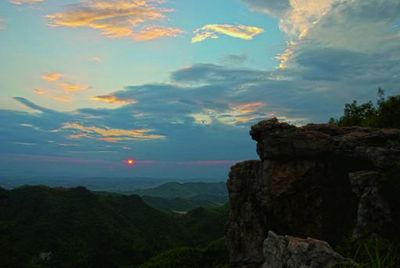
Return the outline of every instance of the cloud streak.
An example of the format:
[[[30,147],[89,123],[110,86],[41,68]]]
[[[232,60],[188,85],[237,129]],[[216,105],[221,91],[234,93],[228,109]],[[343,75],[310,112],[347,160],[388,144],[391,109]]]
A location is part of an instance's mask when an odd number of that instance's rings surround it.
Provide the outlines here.
[[[102,35],[111,38],[130,38],[137,41],[147,41],[157,39],[163,37],[173,37],[183,32],[178,28],[155,26],[151,26],[148,24],[158,21],[166,20],[166,14],[174,10],[161,7],[163,1],[155,0],[102,0],[100,1],[87,1],[73,6],[65,11],[53,14],[47,15],[49,21],[49,25],[55,27],[84,28],[88,28],[100,31]]]
[[[63,77],[63,74],[56,72],[50,72],[52,73],[47,73],[42,75],[42,80],[49,82],[54,82],[60,80],[61,77]]]
[[[154,130],[148,129],[139,129],[129,130],[121,129],[103,128],[92,126],[85,126],[79,123],[70,122],[64,124],[61,129],[64,130],[72,130],[76,132],[68,136],[73,139],[88,138],[92,138],[103,141],[109,142],[113,142],[133,140],[141,141],[148,140],[152,140],[163,139],[166,137],[162,135],[150,134]]]
[[[45,1],[46,0],[10,0],[9,2],[15,5],[31,4],[41,3]]]
[[[256,36],[264,32],[264,29],[258,27],[252,26],[241,25],[219,24],[209,24],[193,31],[194,35],[192,39],[192,43],[196,43],[201,42],[208,39],[218,39],[220,34],[225,35],[235,38],[246,40],[252,40]]]
[[[118,96],[110,95],[104,95],[102,96],[96,96],[91,98],[92,101],[102,102],[105,103],[121,105],[132,104],[136,103],[137,102],[133,99],[123,99],[116,97]]]

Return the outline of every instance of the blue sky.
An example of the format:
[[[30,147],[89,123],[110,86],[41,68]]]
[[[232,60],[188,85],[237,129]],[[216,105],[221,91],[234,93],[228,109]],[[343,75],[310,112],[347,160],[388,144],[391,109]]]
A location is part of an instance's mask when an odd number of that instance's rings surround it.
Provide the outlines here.
[[[191,0],[75,0],[67,1],[43,0],[12,0],[0,2],[0,161],[0,176],[66,175],[77,176],[142,176],[176,178],[226,178],[229,166],[238,161],[256,158],[255,147],[248,134],[250,125],[272,116],[297,124],[324,122],[340,113],[344,103],[357,99],[362,101],[374,99],[378,87],[385,88],[387,95],[399,94],[400,66],[400,3],[396,0],[207,0],[203,1]],[[130,158],[137,160],[136,166],[128,167],[123,161]]]

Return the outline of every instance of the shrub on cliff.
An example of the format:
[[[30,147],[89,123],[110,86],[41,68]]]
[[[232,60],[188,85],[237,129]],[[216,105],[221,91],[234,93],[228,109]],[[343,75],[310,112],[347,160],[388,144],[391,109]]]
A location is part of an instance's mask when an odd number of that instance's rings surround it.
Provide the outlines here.
[[[364,103],[359,104],[356,100],[349,104],[345,104],[343,115],[339,119],[331,118],[329,121],[330,124],[334,124],[345,127],[350,126],[376,127],[385,128],[400,128],[400,95],[392,96],[385,100],[383,89],[378,89],[378,100],[375,106],[371,101]]]

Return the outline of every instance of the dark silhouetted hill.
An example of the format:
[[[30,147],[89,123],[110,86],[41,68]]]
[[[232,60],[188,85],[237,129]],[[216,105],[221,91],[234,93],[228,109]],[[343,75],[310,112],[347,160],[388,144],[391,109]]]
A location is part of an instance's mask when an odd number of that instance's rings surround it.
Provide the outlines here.
[[[91,192],[82,187],[68,189],[64,188],[50,188],[42,186],[30,186],[10,190],[0,189],[0,257],[0,267],[135,267],[147,260],[151,257],[164,251],[178,247],[204,247],[210,242],[223,236],[223,229],[227,216],[227,207],[224,213],[217,214],[214,210],[203,209],[199,212],[194,211],[183,216],[164,213],[149,206],[137,195],[131,195],[99,194]]]

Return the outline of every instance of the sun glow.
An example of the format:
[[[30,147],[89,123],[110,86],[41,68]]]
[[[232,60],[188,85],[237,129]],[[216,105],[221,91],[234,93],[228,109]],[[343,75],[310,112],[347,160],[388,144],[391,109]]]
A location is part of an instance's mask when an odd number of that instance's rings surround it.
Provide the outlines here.
[[[136,160],[129,158],[131,159],[124,160],[124,162],[127,166],[131,167],[135,165],[136,164]]]

